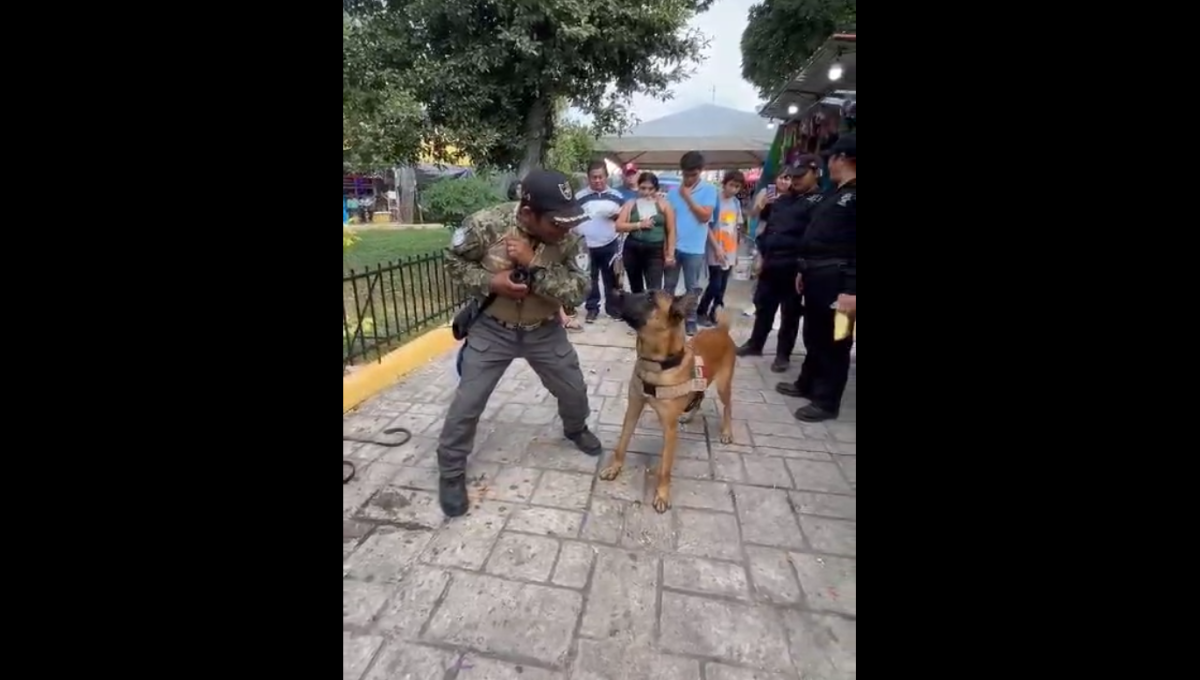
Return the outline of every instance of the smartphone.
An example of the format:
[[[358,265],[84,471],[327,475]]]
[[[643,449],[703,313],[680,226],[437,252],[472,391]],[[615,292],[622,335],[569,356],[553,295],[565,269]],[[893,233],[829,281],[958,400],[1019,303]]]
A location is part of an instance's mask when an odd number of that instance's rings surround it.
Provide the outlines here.
[[[775,197],[777,192],[777,188],[773,183],[766,188],[766,196],[769,198]]]

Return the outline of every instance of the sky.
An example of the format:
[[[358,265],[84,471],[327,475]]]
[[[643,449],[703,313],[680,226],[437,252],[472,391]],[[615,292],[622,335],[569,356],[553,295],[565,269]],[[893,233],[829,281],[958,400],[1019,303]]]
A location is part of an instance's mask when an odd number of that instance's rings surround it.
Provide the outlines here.
[[[710,103],[747,111],[756,111],[761,103],[753,86],[742,78],[740,40],[747,23],[748,10],[755,0],[716,0],[710,10],[694,18],[689,25],[702,31],[711,41],[704,53],[704,60],[695,67],[695,73],[688,80],[674,84],[672,90],[675,96],[670,100],[663,102],[645,95],[636,95],[633,99],[633,113],[643,122],[686,110],[701,104]]]

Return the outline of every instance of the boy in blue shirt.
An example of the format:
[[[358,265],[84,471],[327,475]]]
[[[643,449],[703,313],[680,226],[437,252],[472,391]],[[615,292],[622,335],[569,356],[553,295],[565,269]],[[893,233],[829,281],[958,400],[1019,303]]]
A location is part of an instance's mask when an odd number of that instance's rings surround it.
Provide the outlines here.
[[[701,297],[701,282],[707,269],[706,258],[706,247],[710,238],[709,224],[712,220],[718,199],[718,190],[713,184],[700,180],[704,167],[704,158],[698,151],[689,151],[682,156],[680,162],[682,181],[679,187],[670,191],[667,198],[675,213],[676,239],[676,266],[667,269],[663,286],[668,293],[675,293],[681,271],[684,279],[685,292]],[[697,330],[696,310],[694,304],[686,320],[686,332],[693,336]]]

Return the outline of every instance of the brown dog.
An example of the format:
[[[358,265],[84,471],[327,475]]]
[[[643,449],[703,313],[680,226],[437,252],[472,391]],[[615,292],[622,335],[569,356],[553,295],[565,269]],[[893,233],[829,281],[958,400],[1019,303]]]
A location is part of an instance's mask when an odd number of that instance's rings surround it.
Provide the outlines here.
[[[689,419],[698,411],[708,385],[716,385],[723,408],[720,442],[727,444],[732,442],[731,386],[735,367],[736,345],[730,336],[728,316],[722,308],[717,311],[717,327],[698,332],[688,344],[683,324],[688,313],[698,303],[694,295],[675,297],[659,290],[639,294],[626,294],[618,300],[621,316],[637,333],[637,359],[629,385],[628,404],[619,441],[610,464],[599,472],[601,480],[614,480],[622,471],[628,444],[646,403],[658,414],[664,440],[653,506],[660,514],[670,506],[670,482],[678,436],[678,423]]]

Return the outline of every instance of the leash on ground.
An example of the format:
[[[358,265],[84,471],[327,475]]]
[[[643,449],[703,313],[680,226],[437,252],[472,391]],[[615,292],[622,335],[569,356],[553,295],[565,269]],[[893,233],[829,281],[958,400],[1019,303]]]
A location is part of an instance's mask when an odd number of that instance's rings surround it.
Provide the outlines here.
[[[397,435],[396,440],[381,441],[374,439],[362,439],[344,436],[342,441],[347,441],[359,443],[372,444],[389,448],[402,446],[408,442],[412,437],[411,431],[403,427],[398,427],[394,428],[388,428],[379,433],[381,435]],[[347,460],[343,460],[344,473],[343,478],[343,484],[350,482],[355,476],[356,472],[356,468],[354,464]],[[347,475],[346,471],[347,467],[349,471]]]

